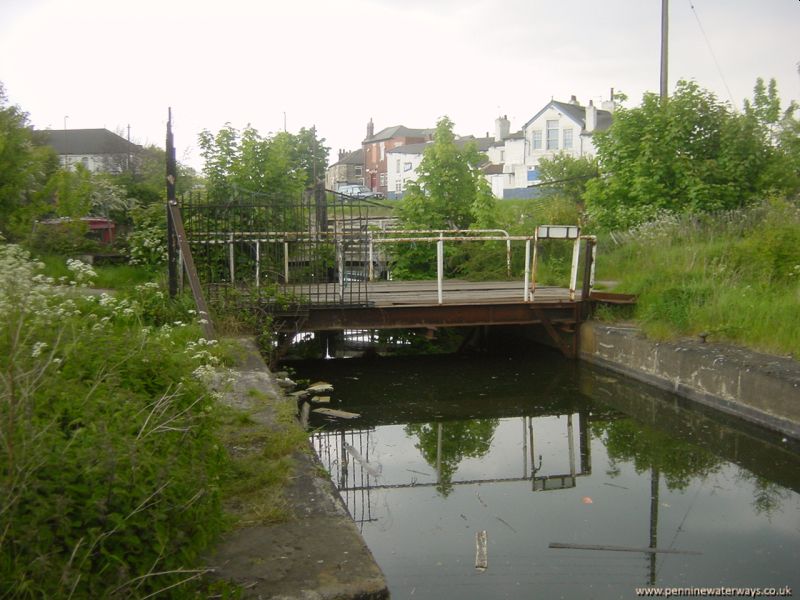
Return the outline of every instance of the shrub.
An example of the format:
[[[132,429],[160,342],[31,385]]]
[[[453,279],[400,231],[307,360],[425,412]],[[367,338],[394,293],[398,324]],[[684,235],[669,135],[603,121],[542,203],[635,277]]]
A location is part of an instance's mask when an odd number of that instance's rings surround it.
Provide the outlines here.
[[[194,567],[199,552],[223,526],[217,484],[224,458],[215,438],[216,408],[198,377],[216,360],[212,344],[198,338],[199,329],[185,321],[157,327],[148,326],[144,304],[130,298],[66,296],[55,289],[53,280],[36,274],[37,266],[20,247],[0,244],[0,370],[4,375],[0,380],[0,587],[11,597],[133,598],[159,592],[200,576]],[[94,273],[85,265],[75,260],[69,264],[75,286],[83,285]]]

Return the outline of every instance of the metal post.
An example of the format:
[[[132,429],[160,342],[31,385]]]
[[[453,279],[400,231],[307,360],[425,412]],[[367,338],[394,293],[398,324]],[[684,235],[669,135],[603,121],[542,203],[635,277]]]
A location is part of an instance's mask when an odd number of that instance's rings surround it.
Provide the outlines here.
[[[235,264],[234,244],[234,235],[231,233],[229,241],[229,267],[230,273],[231,285],[235,285],[235,269],[234,262]]]
[[[507,257],[506,255],[507,271],[507,276],[510,280],[512,272],[511,250],[512,252],[511,245],[511,240],[509,239],[506,243]]]
[[[575,240],[573,247],[573,253],[571,271],[569,293],[569,298],[571,301],[575,299],[575,293],[577,282],[577,275],[580,252],[580,235]]]
[[[531,300],[531,291],[529,288],[531,276],[531,239],[526,240],[525,253],[524,287],[523,292],[523,297],[525,302]]]
[[[337,234],[336,245],[336,256],[338,272],[339,292],[339,301],[343,303],[344,295],[344,254],[343,243]]]
[[[368,277],[369,281],[374,281],[374,276],[373,253],[373,237],[371,231],[368,235],[368,249],[369,271],[369,275]]]
[[[534,233],[533,245],[532,264],[531,278],[530,291],[530,300],[534,299],[536,287],[538,264],[538,227]]]
[[[668,24],[669,0],[662,0],[661,44],[661,62],[660,85],[660,97],[662,102],[666,100],[668,96]]]
[[[594,248],[595,240],[589,236],[585,241],[585,248],[584,267],[581,300],[585,301],[589,299],[590,293],[593,286],[592,276],[594,267]]]
[[[170,298],[174,298],[178,293],[179,264],[178,249],[178,242],[171,212],[167,206],[167,234],[168,266],[168,285]],[[177,173],[174,140],[172,129],[171,109],[169,107],[166,138],[166,176],[165,181],[166,185],[167,203],[176,204],[176,190],[175,186]]]
[[[575,461],[575,457],[574,440],[573,429],[572,414],[568,414],[567,418],[568,446],[569,460],[570,476],[574,479],[576,474]]]
[[[444,245],[443,234],[440,233],[437,243],[437,278],[438,300],[439,305],[443,303],[443,271]]]
[[[255,279],[256,288],[260,288],[260,241],[256,239],[255,248],[256,252]]]
[[[289,259],[289,243],[285,241],[283,245],[284,253],[284,283],[289,283],[290,278]]]

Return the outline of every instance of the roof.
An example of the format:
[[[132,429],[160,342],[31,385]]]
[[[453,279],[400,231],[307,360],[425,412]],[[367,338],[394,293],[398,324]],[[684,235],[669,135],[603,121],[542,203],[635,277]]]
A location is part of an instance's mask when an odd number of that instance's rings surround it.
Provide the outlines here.
[[[455,141],[456,146],[462,147],[471,142],[476,143],[478,150],[482,152],[486,151],[494,142],[494,137],[476,138],[470,135],[458,138]],[[428,142],[407,144],[387,150],[387,154],[391,153],[408,154],[422,154],[427,146],[433,142]]]
[[[570,103],[552,100],[546,105],[523,126],[523,130],[537,119],[549,108],[554,108],[578,124],[585,131],[585,125],[586,107]],[[612,120],[612,116],[611,112],[605,110],[597,109],[597,119],[596,126],[594,131],[602,131],[610,127]]]
[[[504,163],[494,164],[488,163],[490,164],[485,164],[482,168],[486,175],[499,174],[504,174]]]
[[[55,149],[58,154],[83,155],[123,154],[138,151],[141,147],[106,129],[68,129],[66,130],[46,130],[41,132],[46,143]]]
[[[363,147],[356,150],[351,152],[350,152],[343,156],[343,158],[338,161],[330,166],[343,165],[364,165],[364,156]]]
[[[365,139],[362,143],[368,143],[402,137],[431,137],[435,131],[435,129],[420,129],[408,128],[402,125],[398,125],[382,129],[376,134]]]
[[[503,139],[498,141],[493,138],[483,138],[489,140],[488,145],[492,147],[497,147],[504,146],[506,141],[511,140],[525,140],[525,135],[523,130],[521,130],[510,134]]]

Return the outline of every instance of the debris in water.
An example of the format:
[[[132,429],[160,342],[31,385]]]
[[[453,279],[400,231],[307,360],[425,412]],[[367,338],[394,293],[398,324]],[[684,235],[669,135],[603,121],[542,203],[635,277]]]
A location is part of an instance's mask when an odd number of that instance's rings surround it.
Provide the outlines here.
[[[581,544],[561,543],[551,542],[548,548],[555,549],[567,549],[590,550],[609,551],[632,552],[637,552],[653,554],[659,553],[670,554],[701,555],[703,552],[688,550],[666,549],[643,547],[634,547],[607,545]]]
[[[488,508],[488,506],[483,500],[480,496],[478,492],[476,490],[475,494],[477,498],[483,507]]]
[[[613,487],[626,490],[629,490],[629,488],[627,487],[611,483],[605,482],[602,484],[611,487]]]
[[[354,419],[360,417],[361,415],[357,413],[353,413],[334,409],[324,408],[315,408],[312,412],[338,418],[347,419]]]
[[[306,392],[307,391],[314,394],[332,393],[334,389],[332,384],[325,382],[315,382],[306,388]]]
[[[582,498],[582,503],[586,505],[593,504],[593,500],[590,497],[586,496]]]
[[[326,404],[330,403],[332,397],[328,396],[315,396],[312,398],[312,402],[320,404]]]
[[[379,464],[375,465],[365,460],[358,450],[350,444],[345,443],[345,448],[347,451],[356,461],[360,463],[369,474],[376,478],[382,473],[382,465]]]
[[[508,527],[512,532],[517,533],[517,530],[513,527],[506,521],[500,517],[496,515],[495,514],[495,518],[502,523]]]
[[[486,529],[476,532],[476,549],[475,568],[483,573],[488,567],[488,558],[487,535]]]
[[[409,472],[425,476],[430,477],[431,475],[427,473],[418,471],[411,469],[405,469]]]

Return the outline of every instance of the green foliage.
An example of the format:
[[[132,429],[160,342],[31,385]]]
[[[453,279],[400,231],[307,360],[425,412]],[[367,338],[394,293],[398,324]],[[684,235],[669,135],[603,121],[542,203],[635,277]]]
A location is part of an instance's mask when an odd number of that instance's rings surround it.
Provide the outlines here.
[[[587,183],[598,176],[598,164],[596,159],[590,156],[575,157],[563,152],[561,152],[551,158],[544,158],[539,161],[538,168],[543,190],[548,197],[554,197],[565,201],[574,206],[578,214],[582,215],[584,210],[583,199]],[[579,222],[575,221],[552,221],[557,223]]]
[[[499,423],[499,419],[482,419],[478,420],[437,423],[409,424],[404,429],[407,436],[416,435],[419,441],[415,446],[429,465],[434,468],[439,467],[436,490],[444,497],[450,494],[453,488],[452,479],[461,461],[465,458],[479,458],[485,455],[490,448],[494,433]]]
[[[697,213],[732,209],[749,205],[771,190],[784,193],[796,191],[795,177],[776,176],[791,160],[782,146],[771,143],[768,124],[775,119],[777,96],[773,81],[769,92],[756,90],[756,99],[743,114],[734,113],[713,95],[693,82],[679,81],[674,94],[664,103],[656,94],[646,94],[639,108],[617,110],[610,130],[596,134],[594,138],[603,177],[589,182],[585,196],[589,215],[604,229],[622,229],[653,219],[660,211]],[[791,129],[792,122],[787,121],[785,129]]]
[[[678,217],[668,214],[623,234],[613,234],[618,245],[609,247],[612,240],[601,240],[602,260],[598,262],[598,279],[620,280],[615,290],[639,295],[634,317],[641,322],[646,332],[656,338],[709,332],[712,340],[728,340],[762,350],[800,355],[800,321],[796,318],[800,297],[800,208],[796,202],[773,200],[747,209],[704,215]]]
[[[180,597],[180,589],[170,587],[199,577],[199,553],[223,527],[218,486],[224,456],[215,438],[216,406],[201,379],[218,360],[213,344],[198,338],[199,330],[185,313],[182,322],[154,328],[144,303],[125,298],[65,295],[53,288],[53,281],[35,274],[37,267],[18,246],[2,245],[0,253],[0,403],[0,586],[9,597],[135,598],[171,588],[170,595]],[[73,286],[83,286],[95,273],[77,260],[69,263]],[[153,292],[145,287],[138,292],[143,298]]]
[[[32,219],[24,209],[32,200],[33,195],[41,189],[51,172],[56,168],[58,160],[52,149],[38,145],[36,137],[29,124],[27,114],[18,107],[8,105],[3,85],[0,82],[0,233],[6,236],[19,237],[29,232]]]
[[[592,421],[591,425],[593,437],[601,438],[606,448],[612,473],[616,470],[617,462],[631,462],[638,475],[651,469],[664,476],[668,490],[685,490],[694,478],[704,478],[718,470],[720,465],[720,460],[708,451],[683,441],[668,433],[647,427],[630,419],[626,418],[610,421]]]
[[[167,256],[166,221],[166,206],[159,204],[155,204],[150,206],[134,208],[131,212],[134,226],[134,230],[128,235],[127,240],[131,264],[152,267],[166,264]]]
[[[32,248],[39,252],[66,255],[72,255],[82,253],[89,253],[97,251],[99,246],[96,241],[88,238],[89,226],[84,222],[79,220],[71,221],[67,220],[62,222],[52,223],[37,223],[30,237],[30,243]]]
[[[433,143],[426,148],[418,172],[418,180],[409,185],[398,210],[405,229],[452,229],[491,228],[496,226],[496,204],[487,181],[478,167],[484,159],[474,142],[463,144],[457,143],[453,131],[453,123],[446,116],[438,121]],[[400,244],[392,251],[397,260],[393,270],[394,276],[400,279],[429,278],[436,275],[436,246],[430,242],[410,245]],[[446,259],[446,273],[451,276],[460,270],[459,265],[466,256],[479,250],[473,247],[457,251]]]
[[[466,229],[472,226],[485,228],[493,226],[494,210],[495,203],[487,182],[478,168],[484,158],[478,151],[475,143],[457,144],[453,130],[453,122],[447,117],[438,120],[433,143],[426,148],[418,170],[418,180],[409,184],[407,191],[400,206],[400,215],[405,227],[411,229]]]
[[[207,190],[211,199],[225,201],[235,198],[239,192],[250,192],[276,200],[284,200],[298,197],[305,188],[313,183],[311,178],[314,173],[319,177],[323,176],[327,162],[327,148],[323,145],[324,139],[318,140],[314,129],[302,129],[298,135],[280,132],[270,137],[262,137],[256,129],[249,126],[240,132],[228,124],[215,135],[205,129],[200,135],[199,142],[205,163],[204,172],[207,179]]]

